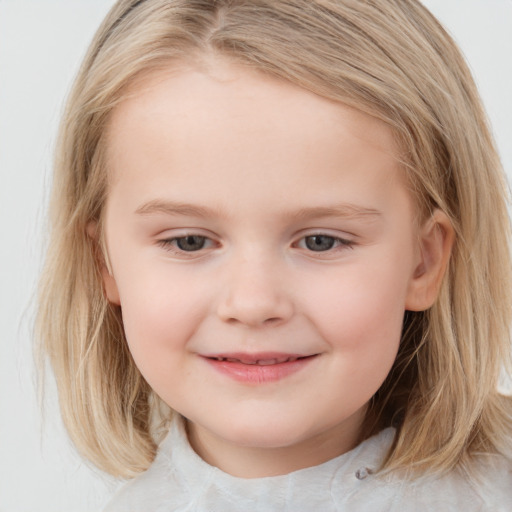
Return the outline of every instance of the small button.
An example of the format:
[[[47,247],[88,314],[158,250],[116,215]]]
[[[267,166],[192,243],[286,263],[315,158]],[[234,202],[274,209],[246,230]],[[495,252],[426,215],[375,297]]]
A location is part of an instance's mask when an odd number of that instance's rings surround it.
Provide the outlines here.
[[[361,468],[359,468],[355,473],[356,478],[359,480],[363,480],[367,478],[372,472],[369,468],[363,467]]]

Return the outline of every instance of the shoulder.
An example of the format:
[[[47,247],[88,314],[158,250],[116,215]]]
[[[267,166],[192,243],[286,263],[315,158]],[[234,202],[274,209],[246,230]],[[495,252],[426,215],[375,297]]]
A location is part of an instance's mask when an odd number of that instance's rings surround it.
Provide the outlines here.
[[[395,482],[395,486],[404,488],[404,510],[414,510],[456,512],[460,511],[469,512],[512,512],[512,464],[503,457],[496,455],[479,455],[474,457],[469,465],[457,468],[441,476],[432,476],[421,478],[407,484]]]
[[[162,461],[156,460],[148,470],[122,485],[118,491],[111,499],[103,512],[129,512],[154,511],[160,508],[164,499],[168,497],[168,493],[163,491],[168,490],[170,481],[172,482],[172,471],[168,468],[162,468]],[[175,491],[174,495],[178,498],[183,494]]]
[[[387,474],[373,473],[367,450],[380,452],[379,448],[382,442],[382,434],[372,439],[355,459],[351,469],[353,474],[354,467],[362,465],[368,471],[358,472],[358,482],[351,478],[351,474],[336,475],[331,492],[337,510],[347,506],[353,512],[420,512],[512,512],[512,462],[499,455],[483,454],[475,455],[467,465],[458,467],[442,475],[429,475],[413,477],[396,472]]]
[[[468,468],[459,470],[456,475],[458,479],[465,481],[467,487],[472,490],[475,494],[486,506],[483,510],[500,511],[512,511],[512,461],[500,455],[494,454],[478,454],[474,456],[471,464]]]
[[[160,445],[156,458],[148,469],[123,485],[111,499],[103,512],[148,512],[160,510],[163,503],[171,507],[165,510],[174,510],[183,505],[179,501],[185,494],[181,488],[182,484],[170,456],[170,449],[171,439],[176,437],[171,430],[167,438]],[[169,503],[170,498],[178,501]],[[173,442],[179,442],[179,439],[172,439]]]

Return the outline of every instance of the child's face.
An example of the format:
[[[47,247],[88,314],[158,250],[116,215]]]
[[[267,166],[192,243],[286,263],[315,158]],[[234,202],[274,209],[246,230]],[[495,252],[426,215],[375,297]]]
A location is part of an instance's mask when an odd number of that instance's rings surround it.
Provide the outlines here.
[[[108,152],[111,181],[105,215],[106,240],[113,278],[103,271],[108,299],[121,305],[127,340],[134,359],[149,384],[164,401],[188,419],[192,442],[206,459],[235,474],[245,473],[223,459],[226,454],[249,453],[251,448],[278,448],[292,466],[275,462],[272,471],[283,472],[314,464],[350,449],[355,443],[367,402],[387,376],[398,350],[404,310],[411,306],[422,264],[417,242],[413,205],[396,161],[397,152],[391,131],[381,122],[349,108],[328,101],[294,86],[235,67],[217,63],[214,74],[183,68],[149,77],[138,92],[115,110],[109,130]],[[248,467],[244,476],[255,476]]]

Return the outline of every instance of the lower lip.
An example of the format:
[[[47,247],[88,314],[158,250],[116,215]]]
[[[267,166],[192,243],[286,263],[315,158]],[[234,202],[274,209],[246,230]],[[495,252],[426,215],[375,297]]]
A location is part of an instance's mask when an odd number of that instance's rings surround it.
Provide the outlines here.
[[[256,384],[260,384],[279,381],[299,371],[309,365],[317,356],[311,356],[292,361],[268,365],[246,364],[239,362],[220,361],[215,359],[205,358],[206,361],[217,371],[237,381],[247,383]]]

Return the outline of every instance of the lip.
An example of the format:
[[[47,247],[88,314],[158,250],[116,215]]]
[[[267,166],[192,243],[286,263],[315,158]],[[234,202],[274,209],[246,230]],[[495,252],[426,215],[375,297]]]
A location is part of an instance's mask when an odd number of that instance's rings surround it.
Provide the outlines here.
[[[223,353],[202,355],[201,357],[212,367],[217,371],[237,381],[252,384],[260,384],[278,381],[299,371],[309,365],[316,358],[318,354],[313,354],[309,355],[272,352],[250,353]]]

